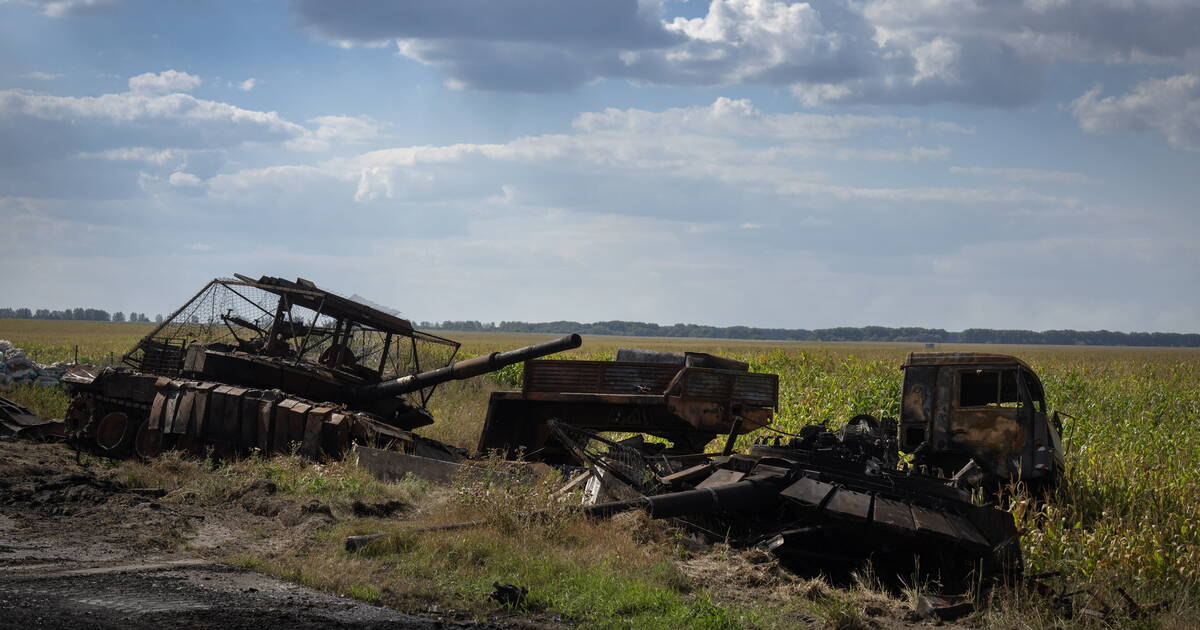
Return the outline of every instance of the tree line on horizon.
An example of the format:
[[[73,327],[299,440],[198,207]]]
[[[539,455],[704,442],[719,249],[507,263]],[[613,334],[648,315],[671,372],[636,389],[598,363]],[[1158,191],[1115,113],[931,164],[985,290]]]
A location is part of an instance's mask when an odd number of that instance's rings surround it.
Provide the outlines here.
[[[489,322],[448,320],[441,322],[420,322],[417,327],[430,330],[557,334],[572,333],[624,336],[681,337],[756,340],[945,343],[1057,345],[1176,347],[1200,347],[1200,333],[1183,333],[1053,330],[1042,331],[972,328],[957,332],[931,328],[870,326],[815,329],[762,328],[741,326],[720,327],[691,324],[660,325],[652,323],[615,320],[591,323],[564,321],[534,323],[515,321]]]
[[[147,323],[152,321],[146,313],[131,312],[127,315],[120,311],[113,313],[100,309],[88,308],[75,308],[59,310],[19,308],[6,308],[0,308],[0,319],[29,319],[75,321],[133,322]],[[154,321],[160,322],[164,319],[161,314],[156,316]]]

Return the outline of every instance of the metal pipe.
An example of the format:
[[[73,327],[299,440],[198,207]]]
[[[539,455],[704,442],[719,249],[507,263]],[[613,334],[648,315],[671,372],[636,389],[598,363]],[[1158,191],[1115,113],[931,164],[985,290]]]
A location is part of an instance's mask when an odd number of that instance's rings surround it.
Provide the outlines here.
[[[374,384],[363,386],[356,391],[356,396],[359,401],[368,401],[412,392],[452,380],[459,380],[498,370],[506,366],[537,358],[558,352],[579,347],[583,341],[578,334],[571,334],[552,341],[503,352],[495,352],[459,362],[440,368]]]

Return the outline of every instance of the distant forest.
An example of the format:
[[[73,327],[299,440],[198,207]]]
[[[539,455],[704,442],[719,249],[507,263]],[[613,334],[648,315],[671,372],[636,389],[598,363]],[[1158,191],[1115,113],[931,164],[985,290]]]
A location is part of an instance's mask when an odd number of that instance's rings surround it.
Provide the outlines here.
[[[18,308],[7,308],[0,308],[0,319],[33,319],[48,320],[134,322],[150,322],[149,317],[144,313],[131,312],[127,315],[119,311],[111,314],[105,310],[90,308],[76,308],[61,310]],[[156,315],[156,321],[162,322],[162,315]]]
[[[624,321],[585,323],[562,321],[535,323],[508,321],[498,323],[482,323],[478,321],[446,321],[442,322],[420,322],[419,328],[436,330],[529,333],[572,333],[629,336],[677,337],[764,340],[953,343],[992,344],[1022,344],[1167,347],[1200,347],[1200,334],[1059,330],[1034,331],[1028,330],[1001,330],[973,328],[957,332],[929,328],[868,326],[813,329],[758,328],[741,326],[719,327],[690,324],[659,325],[651,323]]]

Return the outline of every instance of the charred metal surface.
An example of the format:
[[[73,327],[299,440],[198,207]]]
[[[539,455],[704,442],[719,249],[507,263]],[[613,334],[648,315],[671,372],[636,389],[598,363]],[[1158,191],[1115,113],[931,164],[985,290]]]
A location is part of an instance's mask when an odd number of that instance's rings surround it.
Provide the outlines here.
[[[530,458],[553,463],[568,463],[576,460],[551,434],[550,420],[592,430],[645,433],[673,441],[673,452],[698,452],[718,434],[743,434],[771,423],[778,396],[778,377],[773,374],[750,373],[745,363],[701,353],[674,354],[622,348],[617,357],[640,359],[609,361],[527,361],[521,391],[492,393],[479,446],[480,452],[498,451],[512,457],[520,451]]]
[[[958,585],[979,569],[989,578],[1013,580],[1021,569],[1018,534],[1011,516],[991,505],[975,505],[970,493],[951,486],[946,480],[921,474],[913,468],[898,470],[894,424],[863,415],[835,434],[818,425],[804,427],[797,438],[759,441],[748,453],[717,457],[667,475],[661,474],[663,463],[652,456],[641,458],[641,471],[628,450],[597,435],[565,437],[589,464],[606,470],[643,493],[642,497],[584,507],[587,514],[608,515],[631,509],[644,509],[652,518],[672,518],[708,537],[742,547],[756,546],[768,550],[799,570],[849,574],[869,558],[878,576],[910,579],[916,571],[939,578],[944,585]],[[605,448],[592,448],[589,438]]]
[[[962,352],[958,353],[910,353],[902,367],[905,371],[902,397],[899,441],[901,449],[914,454],[914,464],[940,470],[946,477],[973,460],[995,481],[1016,479],[1035,484],[1052,484],[1061,470],[1061,444],[1058,428],[1049,421],[1041,382],[1031,368],[1021,360],[1007,355]]]
[[[59,428],[44,420],[25,407],[4,397],[0,397],[0,435],[27,436],[53,436]]]
[[[411,453],[421,451],[454,460],[465,453],[415,436],[410,430],[433,422],[425,406],[439,384],[496,370],[505,366],[580,346],[581,338],[573,334],[546,343],[454,362],[459,343],[414,329],[409,321],[327,291],[304,279],[293,281],[265,276],[256,280],[242,275],[212,281],[123,356],[124,367],[75,366],[62,379],[74,396],[62,429],[73,442],[116,456],[134,454],[149,458],[170,447],[231,457],[255,449],[265,452],[297,452],[312,457],[340,455],[355,441],[373,443]]]

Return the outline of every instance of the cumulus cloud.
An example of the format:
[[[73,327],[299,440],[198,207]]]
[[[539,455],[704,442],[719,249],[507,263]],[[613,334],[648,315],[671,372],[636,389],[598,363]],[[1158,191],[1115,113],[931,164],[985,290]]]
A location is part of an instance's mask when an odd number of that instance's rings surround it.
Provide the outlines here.
[[[193,174],[179,171],[173,173],[169,176],[168,181],[172,186],[181,187],[196,187],[201,186],[203,182],[200,178]]]
[[[42,81],[48,81],[62,78],[63,75],[58,73],[49,73],[37,71],[27,73],[21,76],[27,78]]]
[[[154,94],[170,92],[188,92],[199,86],[202,82],[201,78],[191,74],[170,69],[159,73],[146,73],[130,78],[128,82],[130,92],[148,94]]]
[[[369,116],[330,116],[315,117],[307,121],[311,127],[300,137],[289,142],[287,146],[293,149],[311,151],[319,151],[326,150],[337,144],[359,144],[379,139],[382,133],[383,125]]]
[[[247,92],[251,91],[256,87],[257,81],[255,78],[249,78],[238,84],[238,88],[243,91]]]
[[[1048,69],[1061,62],[1150,63],[1178,64],[1200,57],[1200,42],[1194,26],[1200,22],[1200,4],[1179,0],[1014,0],[1009,2],[917,0],[711,0],[703,17],[666,19],[666,1],[523,0],[515,3],[473,2],[335,3],[295,0],[292,12],[304,27],[337,45],[376,45],[391,41],[403,55],[445,71],[448,85],[461,89],[544,91],[570,89],[598,79],[614,78],[659,85],[719,85],[750,84],[789,86],[805,104],[954,102],[1005,107],[1027,104],[1041,94]]]
[[[1096,86],[1069,104],[1069,109],[1084,130],[1093,133],[1109,133],[1121,131],[1150,132],[1161,134],[1173,148],[1200,152],[1200,74],[1183,74],[1163,79],[1156,79],[1142,82],[1129,92],[1119,96],[1101,97],[1102,86]]]

